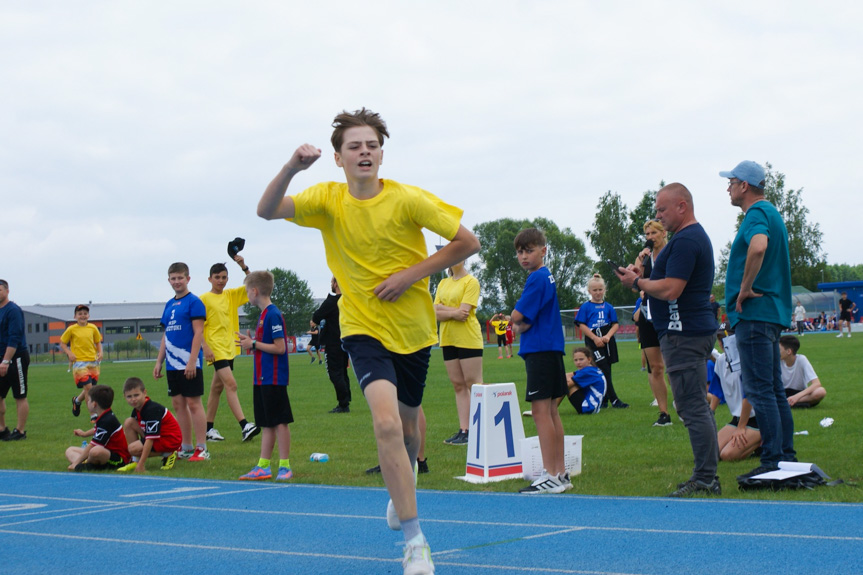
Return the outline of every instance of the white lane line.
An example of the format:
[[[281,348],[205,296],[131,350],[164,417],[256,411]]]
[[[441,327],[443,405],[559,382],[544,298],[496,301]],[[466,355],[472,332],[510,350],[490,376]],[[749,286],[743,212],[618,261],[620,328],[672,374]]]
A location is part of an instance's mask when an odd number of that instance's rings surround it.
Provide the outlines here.
[[[180,487],[168,490],[128,494],[119,495],[119,497],[130,498],[145,497],[161,495],[167,495],[199,491],[208,491],[218,489],[220,488],[216,486],[211,486],[207,487]]]

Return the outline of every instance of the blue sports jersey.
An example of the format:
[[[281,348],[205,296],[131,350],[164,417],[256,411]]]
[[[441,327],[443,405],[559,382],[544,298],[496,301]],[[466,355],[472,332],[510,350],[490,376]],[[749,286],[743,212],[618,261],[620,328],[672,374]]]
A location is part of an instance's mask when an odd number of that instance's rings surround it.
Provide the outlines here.
[[[606,302],[597,303],[589,301],[580,306],[574,321],[576,325],[583,324],[591,330],[598,334],[596,330],[619,322],[614,307]]]
[[[676,300],[666,301],[649,296],[648,303],[654,327],[661,339],[667,331],[694,336],[714,334],[718,328],[717,321],[710,304],[709,297],[713,285],[714,271],[713,249],[710,240],[702,226],[696,223],[677,231],[656,259],[650,279],[655,280],[674,278],[686,281],[683,291]]]
[[[23,312],[19,306],[13,302],[7,300],[7,304],[0,309],[0,350],[4,353],[7,347],[14,347],[18,351],[27,351],[28,347],[25,334],[24,325],[24,317]]]
[[[592,365],[584,368],[580,369],[573,374],[572,380],[578,387],[584,389],[586,393],[585,398],[582,403],[582,413],[586,414],[599,411],[606,389],[606,380],[604,375],[600,369]]]
[[[255,376],[254,385],[270,385],[287,386],[289,381],[288,355],[286,345],[284,354],[276,355],[256,349],[254,353],[254,370]],[[270,304],[261,314],[256,327],[255,339],[262,343],[273,343],[279,339],[286,340],[284,319],[280,311],[274,304]]]
[[[520,357],[530,353],[549,351],[558,351],[563,355],[565,345],[554,278],[546,267],[543,266],[529,275],[521,296],[514,308],[524,316],[524,323],[531,325],[530,329],[522,333],[519,353]]]
[[[202,301],[192,293],[188,293],[180,298],[173,298],[167,302],[162,316],[161,323],[164,328],[166,348],[166,364],[167,370],[180,371],[185,370],[190,356],[192,343],[194,336],[192,321],[196,319],[206,320],[206,309]],[[200,369],[203,367],[203,352],[200,348],[196,362],[196,367]]]

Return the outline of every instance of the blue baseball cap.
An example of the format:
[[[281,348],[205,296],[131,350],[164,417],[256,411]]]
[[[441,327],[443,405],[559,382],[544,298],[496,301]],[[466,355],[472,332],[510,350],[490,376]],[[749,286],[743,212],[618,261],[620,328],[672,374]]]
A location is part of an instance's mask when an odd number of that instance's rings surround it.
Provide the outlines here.
[[[736,178],[749,184],[749,185],[760,189],[764,187],[765,175],[765,170],[761,165],[753,161],[742,161],[731,171],[723,171],[719,172],[719,176],[725,178]]]

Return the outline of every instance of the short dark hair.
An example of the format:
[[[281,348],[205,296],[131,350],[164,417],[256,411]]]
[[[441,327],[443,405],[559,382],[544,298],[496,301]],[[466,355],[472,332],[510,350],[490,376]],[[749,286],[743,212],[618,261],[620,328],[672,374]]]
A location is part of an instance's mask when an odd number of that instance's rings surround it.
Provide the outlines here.
[[[89,312],[90,308],[85,304],[80,304],[75,307],[74,312],[75,313],[83,309]]]
[[[177,273],[184,273],[188,278],[189,274],[189,269],[188,265],[182,262],[175,262],[170,265],[168,269],[168,273],[169,275]]]
[[[216,263],[211,266],[209,273],[209,278],[219,273],[228,271],[225,263]]]
[[[514,239],[514,246],[516,250],[523,249],[530,247],[542,247],[546,246],[546,236],[542,231],[536,228],[528,228],[520,231]]]
[[[98,384],[91,387],[89,391],[89,398],[102,409],[106,410],[111,408],[114,398],[114,391],[109,385]]]
[[[0,279],[0,285],[1,285],[7,289],[9,288],[8,282],[6,280]]]
[[[123,389],[124,394],[129,392],[135,389],[145,390],[145,386],[143,382],[140,378],[136,377],[130,377],[125,381]]]
[[[353,112],[344,111],[336,116],[332,124],[334,130],[331,137],[331,142],[336,152],[339,152],[343,143],[344,132],[351,127],[370,126],[377,134],[379,143],[382,147],[384,142],[384,137],[389,137],[388,129],[385,122],[378,113],[374,113],[364,107]]]
[[[796,355],[800,347],[800,343],[799,339],[795,336],[791,335],[785,335],[780,337],[779,344],[788,349],[792,352],[792,354]]]

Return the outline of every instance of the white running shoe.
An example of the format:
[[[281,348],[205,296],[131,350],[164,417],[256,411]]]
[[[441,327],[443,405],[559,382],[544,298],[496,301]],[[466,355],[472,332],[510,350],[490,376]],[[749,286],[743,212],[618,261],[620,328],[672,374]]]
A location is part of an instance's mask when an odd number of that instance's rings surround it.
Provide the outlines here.
[[[393,504],[392,499],[390,499],[387,505],[386,514],[387,524],[391,530],[400,531],[401,529],[400,519],[399,518]]]
[[[561,484],[565,490],[573,489],[573,485],[571,481],[570,474],[568,471],[566,471],[558,476],[558,480]]]
[[[248,422],[244,427],[242,433],[242,439],[244,442],[248,441],[260,433],[261,429],[251,422]]]
[[[528,486],[519,490],[519,493],[526,494],[530,494],[551,493],[556,494],[561,493],[566,490],[564,486],[557,477],[551,477],[544,469],[541,476]]]
[[[206,441],[223,441],[225,438],[221,435],[217,429],[213,428],[207,431],[206,436]]]
[[[403,571],[403,575],[433,575],[435,571],[433,562],[431,558],[430,548],[424,537],[420,534],[416,538],[405,544],[404,550]]]

